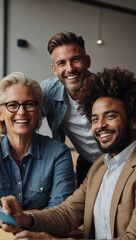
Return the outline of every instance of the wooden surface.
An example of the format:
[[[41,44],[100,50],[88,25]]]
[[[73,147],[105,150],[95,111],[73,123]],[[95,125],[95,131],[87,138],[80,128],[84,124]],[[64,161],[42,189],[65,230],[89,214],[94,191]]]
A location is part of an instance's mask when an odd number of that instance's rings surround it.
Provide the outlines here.
[[[0,240],[13,240],[14,239],[14,235],[11,233],[10,233],[3,231],[0,227]]]

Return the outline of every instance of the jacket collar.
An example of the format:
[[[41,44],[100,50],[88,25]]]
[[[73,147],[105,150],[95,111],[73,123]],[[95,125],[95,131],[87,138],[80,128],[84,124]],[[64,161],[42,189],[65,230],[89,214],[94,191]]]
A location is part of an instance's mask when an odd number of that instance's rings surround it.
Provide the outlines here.
[[[55,94],[53,98],[55,101],[64,101],[64,94],[66,90],[64,86],[60,81],[58,78],[58,88],[57,86]]]
[[[102,180],[106,170],[107,170],[107,165],[104,164],[103,159],[105,155],[103,155],[95,161],[92,167],[89,172],[88,177],[87,187],[86,192],[86,196],[87,196],[85,201],[85,212],[84,217],[85,215],[84,224],[84,237],[85,239],[89,237],[90,239],[94,238],[93,233],[91,230],[92,226],[91,227],[90,223],[93,223],[93,208],[98,191]],[[94,176],[97,171],[97,174],[98,178],[94,177]],[[89,235],[91,231],[91,236],[89,236]]]

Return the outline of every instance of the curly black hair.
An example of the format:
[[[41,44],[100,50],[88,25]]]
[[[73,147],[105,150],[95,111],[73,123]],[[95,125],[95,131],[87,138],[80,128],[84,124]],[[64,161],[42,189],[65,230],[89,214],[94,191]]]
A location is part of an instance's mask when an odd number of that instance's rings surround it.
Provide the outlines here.
[[[90,122],[92,112],[92,108],[93,104],[98,98],[103,97],[109,97],[118,99],[122,102],[122,106],[123,106],[126,112],[128,119],[128,120],[132,117],[136,117],[136,79],[134,73],[129,71],[125,69],[121,70],[118,66],[117,68],[114,68],[110,69],[104,68],[103,72],[99,72],[95,75],[93,75],[87,79],[85,79],[81,88],[79,92],[78,98],[79,100],[79,106],[78,110],[82,115],[86,115]]]

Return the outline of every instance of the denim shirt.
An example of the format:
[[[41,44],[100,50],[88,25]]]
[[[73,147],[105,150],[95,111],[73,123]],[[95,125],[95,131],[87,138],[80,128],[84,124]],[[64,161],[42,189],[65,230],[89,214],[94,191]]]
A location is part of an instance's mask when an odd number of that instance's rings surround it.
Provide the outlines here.
[[[57,77],[53,77],[55,78],[51,78],[44,80],[41,84],[41,86],[43,94],[43,105],[41,113],[44,118],[46,116],[48,124],[52,132],[52,134],[53,138],[59,140],[63,142],[65,141],[65,133],[61,130],[60,125],[64,117],[66,112],[67,106],[64,99],[64,95],[66,90],[64,86]],[[93,74],[92,73],[88,71],[88,76],[90,76]]]
[[[64,201],[68,196],[72,194],[75,189],[73,166],[70,151],[65,144],[51,138],[47,136],[43,136],[34,132],[28,151],[22,159],[20,169],[15,162],[10,152],[8,139],[6,134],[2,139],[1,137],[0,146],[0,197],[10,195],[16,196],[19,202],[24,210],[33,209],[41,209],[54,207]]]

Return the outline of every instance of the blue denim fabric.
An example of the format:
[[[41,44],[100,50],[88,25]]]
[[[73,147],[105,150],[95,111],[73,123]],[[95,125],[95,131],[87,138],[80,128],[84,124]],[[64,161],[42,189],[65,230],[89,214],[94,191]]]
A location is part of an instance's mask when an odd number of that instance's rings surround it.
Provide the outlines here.
[[[61,141],[64,142],[65,138],[65,134],[63,133],[59,127],[64,117],[67,107],[67,106],[64,101],[64,96],[65,88],[61,83],[57,77],[53,78],[52,78],[45,80],[41,83],[41,87],[43,92],[43,101],[42,116],[47,118],[48,124],[52,132],[52,134],[53,138]]]
[[[75,189],[74,174],[73,169],[73,165],[70,152],[66,145],[58,141],[52,139],[47,136],[43,136],[34,132],[31,143],[27,152],[22,160],[20,169],[19,169],[12,156],[10,152],[8,140],[7,135],[1,138],[0,145],[0,197],[5,196],[10,194],[16,196],[19,202],[24,210],[37,208],[36,209],[50,208],[55,206],[64,201]]]
[[[67,107],[67,106],[64,100],[64,95],[65,91],[66,91],[64,86],[57,77],[53,77],[55,78],[51,78],[44,80],[41,84],[41,86],[43,94],[43,107],[41,113],[44,118],[46,116],[48,124],[52,132],[52,134],[53,138],[59,140],[63,142],[65,141],[65,136],[64,132],[60,129],[60,125],[65,115],[65,114]],[[92,73],[88,71],[88,76],[91,76],[92,74]]]

